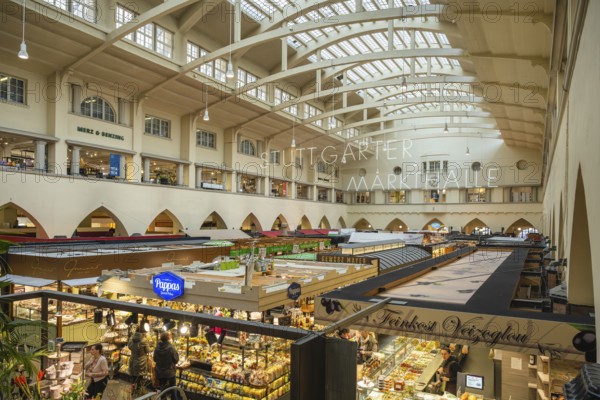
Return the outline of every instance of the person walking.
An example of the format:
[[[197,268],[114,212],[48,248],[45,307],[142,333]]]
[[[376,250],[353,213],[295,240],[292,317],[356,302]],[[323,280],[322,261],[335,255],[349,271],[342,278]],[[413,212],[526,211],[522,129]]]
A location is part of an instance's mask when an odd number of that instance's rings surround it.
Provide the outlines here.
[[[179,355],[173,346],[170,342],[171,335],[169,332],[165,332],[160,335],[160,340],[154,352],[153,357],[155,364],[155,376],[159,383],[159,389],[162,391],[169,387],[176,386],[176,365],[179,360]],[[173,392],[171,399],[178,400],[177,392]]]
[[[147,373],[148,372],[149,362],[148,358],[151,351],[145,336],[145,333],[142,326],[140,326],[130,339],[127,347],[131,350],[128,368],[128,372],[133,384],[132,393],[137,395],[141,395],[140,390],[143,385],[144,380]]]
[[[91,381],[87,388],[87,398],[92,399],[96,398],[98,395],[102,395],[108,383],[108,374],[109,372],[107,359],[102,354],[102,350],[103,348],[101,344],[95,344],[90,348],[91,358],[86,364],[84,368],[86,378],[89,378]]]

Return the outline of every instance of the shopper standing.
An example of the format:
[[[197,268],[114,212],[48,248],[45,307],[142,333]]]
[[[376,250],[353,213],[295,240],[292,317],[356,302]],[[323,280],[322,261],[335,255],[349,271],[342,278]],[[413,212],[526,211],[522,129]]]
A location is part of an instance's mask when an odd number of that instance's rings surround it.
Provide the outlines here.
[[[378,351],[378,343],[375,335],[367,331],[361,331],[358,340],[358,348],[359,356],[358,363],[362,364],[372,357],[373,353]]]
[[[140,326],[130,339],[128,346],[131,352],[128,367],[128,371],[133,383],[133,393],[139,395],[140,387],[143,386],[144,378],[148,371],[148,358],[151,351],[145,336],[145,334],[142,326]]]
[[[96,344],[91,347],[90,352],[92,356],[90,360],[86,364],[84,369],[86,377],[92,379],[87,389],[87,394],[88,398],[93,399],[98,395],[102,395],[108,383],[108,374],[109,372],[107,359],[102,354],[102,350],[103,348],[101,344]]]
[[[155,349],[153,357],[155,364],[155,376],[159,383],[159,388],[161,391],[173,386],[176,386],[176,365],[179,360],[179,355],[173,346],[170,342],[171,335],[169,332],[165,332],[160,335],[160,341]],[[178,399],[177,392],[173,392],[171,398],[176,400]]]
[[[456,395],[457,389],[457,375],[459,371],[459,363],[456,357],[451,354],[451,350],[447,347],[443,347],[440,352],[443,360],[442,366],[437,370],[440,375],[440,381],[442,384],[442,391],[445,391],[454,395]]]

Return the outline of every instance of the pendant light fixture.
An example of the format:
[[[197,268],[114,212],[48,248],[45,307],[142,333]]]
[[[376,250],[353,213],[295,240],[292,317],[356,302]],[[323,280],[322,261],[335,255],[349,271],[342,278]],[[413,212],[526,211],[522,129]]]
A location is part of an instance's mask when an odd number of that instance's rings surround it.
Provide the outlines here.
[[[334,76],[332,73],[332,118],[329,125],[329,128],[332,129],[336,128],[335,111],[335,92],[334,88],[335,88]]]
[[[235,9],[234,12],[230,17],[229,36],[229,58],[227,66],[226,77],[230,79],[235,77],[233,76],[235,76],[233,68],[232,59],[232,21],[234,17],[235,19]]]
[[[465,155],[468,156],[470,156],[470,151],[468,146],[467,146]]]
[[[294,148],[296,147],[295,134],[295,118],[293,119],[292,134],[292,138],[291,147]]]
[[[25,1],[27,0],[23,0],[22,15],[22,41],[20,45],[20,50],[18,54],[18,57],[25,60],[29,58],[27,51],[25,40],[25,12],[26,14]]]
[[[446,134],[450,133],[449,132],[448,125],[446,121],[443,133]]]
[[[209,121],[210,119],[208,111],[208,86],[209,85],[205,84],[205,111],[203,116],[203,120],[205,121]]]

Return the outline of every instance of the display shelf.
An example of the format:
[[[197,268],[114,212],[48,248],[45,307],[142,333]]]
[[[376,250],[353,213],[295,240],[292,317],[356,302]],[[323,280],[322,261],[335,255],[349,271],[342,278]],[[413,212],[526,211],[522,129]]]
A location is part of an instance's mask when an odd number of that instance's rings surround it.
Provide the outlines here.
[[[549,374],[546,374],[540,371],[537,372],[539,380],[544,384],[549,384]]]
[[[290,389],[289,377],[287,373],[274,379],[263,386],[257,386],[227,379],[220,377],[216,377],[213,373],[192,367],[182,372],[178,382],[178,385],[188,392],[201,394],[210,398],[228,398],[228,395],[236,395],[240,396],[242,400],[267,400],[278,399],[288,393]]]
[[[537,394],[538,400],[545,400],[550,398],[550,358],[546,356],[541,355],[536,359],[538,360],[537,367]]]

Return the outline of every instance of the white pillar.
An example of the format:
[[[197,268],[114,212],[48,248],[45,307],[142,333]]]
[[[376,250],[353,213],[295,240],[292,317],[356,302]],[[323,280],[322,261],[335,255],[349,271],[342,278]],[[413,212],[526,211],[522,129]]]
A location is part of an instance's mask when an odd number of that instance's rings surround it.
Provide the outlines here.
[[[316,185],[313,185],[311,186],[312,190],[312,200],[314,201],[318,201],[318,189]]]
[[[71,175],[79,175],[79,171],[80,167],[79,163],[80,161],[80,147],[74,146],[72,147],[71,162]]]
[[[331,202],[335,204],[336,202],[336,192],[335,188],[332,188],[331,191]]]
[[[184,165],[182,164],[178,164],[177,167],[177,178],[176,176],[178,186],[182,186],[184,183]]]
[[[264,191],[264,195],[268,197],[270,194],[271,188],[271,184],[269,176],[265,176],[264,179],[265,184]]]
[[[150,159],[146,158],[144,158],[143,161],[143,182],[150,182]]]
[[[293,181],[291,183],[291,192],[290,197],[291,199],[295,199],[297,198],[296,187],[296,183],[297,182]]]
[[[120,157],[119,162],[120,160],[120,170],[119,179],[121,180],[125,180],[127,175],[126,174],[126,166],[127,164],[126,159],[126,155],[121,154]]]
[[[222,171],[221,173],[221,177],[222,181],[221,183],[223,186],[223,190],[226,190],[227,180],[227,173],[226,171]]]
[[[239,178],[236,171],[232,171],[232,177],[231,192],[236,193],[240,192],[239,191]]]
[[[195,167],[196,183],[196,187],[202,187],[202,167],[197,166]]]
[[[35,141],[35,163],[34,168],[39,171],[45,171],[46,167],[46,142],[44,141]]]

